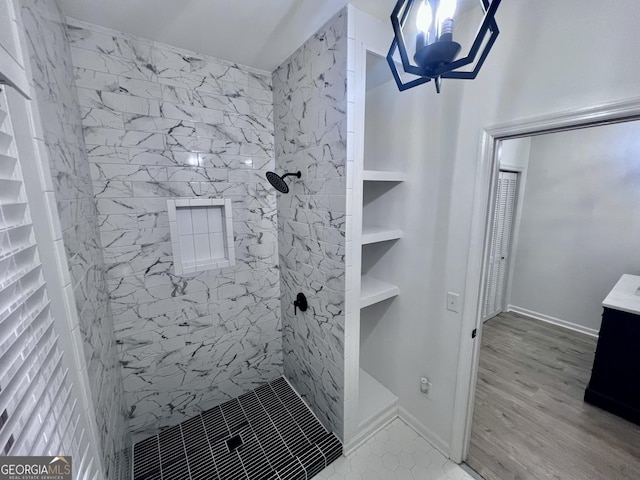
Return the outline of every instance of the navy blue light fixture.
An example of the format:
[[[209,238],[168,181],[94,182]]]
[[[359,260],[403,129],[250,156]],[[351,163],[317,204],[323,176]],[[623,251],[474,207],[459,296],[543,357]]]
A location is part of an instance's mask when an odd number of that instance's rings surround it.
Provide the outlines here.
[[[442,78],[475,79],[499,33],[495,19],[495,15],[501,0],[479,0],[484,14],[482,22],[468,53],[464,58],[456,59],[463,47],[453,39],[454,16],[458,0],[399,0],[390,16],[395,35],[387,59],[398,88],[402,91],[434,80],[436,91],[440,94]],[[411,62],[405,40],[405,30],[415,31],[415,53]],[[404,83],[394,58],[395,52],[399,51],[404,72],[419,77]],[[479,53],[478,60],[471,70],[459,71],[460,68],[474,63]],[[415,19],[415,29],[410,28],[407,24],[409,18]]]

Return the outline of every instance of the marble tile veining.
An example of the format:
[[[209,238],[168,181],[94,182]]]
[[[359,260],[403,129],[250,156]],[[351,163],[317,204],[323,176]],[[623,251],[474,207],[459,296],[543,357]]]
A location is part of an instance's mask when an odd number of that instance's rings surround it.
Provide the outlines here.
[[[68,29],[90,166],[89,172],[96,201],[100,235],[106,264],[106,284],[113,313],[116,342],[124,374],[124,385],[129,421],[135,438],[151,435],[282,375],[282,337],[276,209],[276,196],[268,186],[264,173],[274,168],[273,105],[270,74],[71,19]],[[232,203],[236,265],[194,274],[175,275],[167,209],[167,198],[229,198]]]
[[[346,188],[347,87],[346,82],[347,23],[346,10],[341,11],[286,60],[273,74],[276,166],[278,172],[302,172],[302,179],[290,181],[290,194],[278,195],[278,246],[281,274],[284,363],[285,374],[325,425],[339,436],[343,436],[344,364],[344,308]],[[309,301],[309,310],[294,315],[293,302],[298,291],[305,292]]]

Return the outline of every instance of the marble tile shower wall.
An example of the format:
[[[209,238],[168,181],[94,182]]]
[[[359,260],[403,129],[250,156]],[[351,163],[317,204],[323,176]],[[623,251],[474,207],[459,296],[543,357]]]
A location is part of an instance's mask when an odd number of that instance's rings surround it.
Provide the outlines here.
[[[344,364],[346,185],[347,129],[347,14],[345,9],[335,16],[273,73],[276,162],[278,171],[302,171],[302,179],[290,181],[290,194],[278,196],[279,248],[283,323],[284,373],[325,425],[341,438],[343,434]],[[299,290],[307,294],[309,309],[294,316],[293,302]]]
[[[132,430],[136,439],[147,436],[283,375],[282,338],[280,315],[276,197],[264,174],[274,167],[271,76],[265,73],[68,18],[68,28],[95,193],[117,339]],[[173,197],[223,197],[232,199],[236,258],[235,267],[179,276],[174,274],[166,201]]]
[[[55,0],[19,0],[19,5],[27,36],[27,46],[44,140],[41,157],[48,160],[65,251],[68,262],[84,346],[86,367],[91,384],[92,399],[103,455],[103,470],[108,479],[128,478],[130,471],[127,453],[130,449],[130,437],[124,401],[124,393],[111,313],[109,307],[97,216],[83,136],[77,97],[73,87],[74,73],[66,34],[65,21]]]

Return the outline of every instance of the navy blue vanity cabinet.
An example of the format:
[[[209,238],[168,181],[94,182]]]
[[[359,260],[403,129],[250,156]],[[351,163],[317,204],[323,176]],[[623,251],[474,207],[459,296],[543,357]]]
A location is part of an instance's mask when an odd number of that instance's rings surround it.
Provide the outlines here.
[[[628,312],[605,307],[602,319],[602,323],[591,378],[584,396],[585,401],[626,419],[640,425],[640,315]]]

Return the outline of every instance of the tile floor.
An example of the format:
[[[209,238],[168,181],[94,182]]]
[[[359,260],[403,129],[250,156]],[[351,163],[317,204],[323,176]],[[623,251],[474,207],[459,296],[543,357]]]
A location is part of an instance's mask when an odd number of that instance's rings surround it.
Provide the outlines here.
[[[312,477],[342,455],[342,445],[333,434],[328,433],[284,378],[280,377],[272,382],[222,404],[154,436],[137,443],[134,447],[133,475],[135,480],[304,480]]]
[[[446,458],[400,419],[396,419],[363,445],[349,458],[342,457],[321,472],[315,479],[342,480],[473,480],[473,478],[460,467]]]

